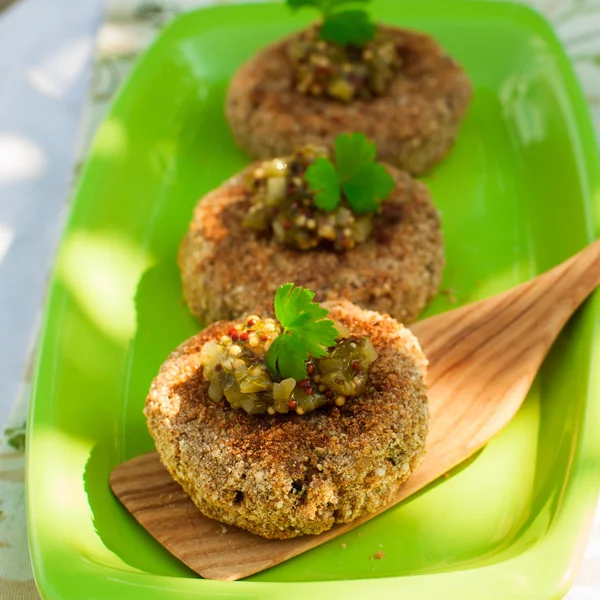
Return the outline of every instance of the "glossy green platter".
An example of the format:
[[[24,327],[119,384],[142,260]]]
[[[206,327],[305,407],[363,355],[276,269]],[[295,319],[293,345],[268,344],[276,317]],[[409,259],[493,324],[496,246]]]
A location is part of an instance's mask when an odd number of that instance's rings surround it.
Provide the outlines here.
[[[244,166],[248,160],[234,145],[222,113],[229,76],[261,46],[307,23],[311,14],[292,15],[281,5],[242,5],[202,10],[178,17],[140,60],[97,135],[74,201],[52,280],[37,363],[28,439],[28,511],[31,553],[38,585],[44,597],[52,600],[198,598],[316,599],[343,596],[348,600],[369,598],[454,599],[561,598],[574,579],[596,503],[600,469],[600,335],[600,299],[597,294],[572,319],[547,359],[521,411],[507,429],[467,464],[412,498],[346,535],[274,568],[240,582],[212,582],[198,578],[150,537],[114,498],[108,487],[109,472],[120,462],[153,449],[141,411],[150,381],[171,349],[199,329],[183,304],[175,256],[198,198]],[[379,20],[432,32],[464,66],[475,84],[475,97],[452,155],[425,178],[443,215],[448,261],[442,293],[427,309],[429,315],[502,291],[560,262],[594,238],[600,222],[600,174],[597,151],[585,102],[568,60],[545,20],[524,6],[497,2],[433,0],[408,1],[374,0],[373,11]],[[369,560],[380,549],[386,553],[383,560]]]

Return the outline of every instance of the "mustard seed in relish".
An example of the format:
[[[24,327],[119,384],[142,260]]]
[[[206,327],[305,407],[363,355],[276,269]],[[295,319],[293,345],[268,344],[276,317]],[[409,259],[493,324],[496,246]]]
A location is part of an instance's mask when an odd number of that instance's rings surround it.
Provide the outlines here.
[[[320,40],[317,28],[310,28],[292,40],[287,49],[295,71],[296,89],[301,93],[321,97],[326,97],[346,103],[349,103],[356,99],[367,100],[386,94],[393,79],[402,67],[402,59],[395,40],[383,31],[377,31],[374,39],[361,46],[351,44],[347,45],[340,45],[330,41]]]
[[[323,358],[310,357],[306,364],[307,378],[297,381],[292,378],[283,379],[272,376],[265,362],[268,348],[284,329],[275,319],[263,319],[254,315],[241,325],[229,328],[228,333],[216,341],[207,342],[202,348],[200,355],[204,380],[209,384],[208,395],[215,403],[225,399],[233,409],[242,409],[251,414],[274,414],[295,411],[299,416],[328,404],[342,406],[340,399],[359,395],[364,391],[368,377],[368,369],[378,356],[368,338],[345,337],[347,330],[339,325],[340,337]]]
[[[259,231],[271,231],[276,240],[284,245],[300,250],[308,250],[319,247],[329,248],[339,252],[345,251],[366,240],[372,229],[373,214],[355,215],[344,198],[333,211],[327,212],[317,208],[314,201],[314,193],[304,178],[307,169],[319,157],[329,157],[329,150],[311,144],[299,149],[291,156],[264,162],[250,174],[248,180],[251,196],[251,207],[244,221],[244,226]]]

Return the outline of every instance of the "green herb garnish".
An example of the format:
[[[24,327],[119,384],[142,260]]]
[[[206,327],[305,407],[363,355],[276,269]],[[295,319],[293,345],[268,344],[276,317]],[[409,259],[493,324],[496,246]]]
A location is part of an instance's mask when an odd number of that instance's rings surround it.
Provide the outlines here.
[[[341,45],[362,45],[374,38],[376,29],[367,12],[360,9],[349,9],[348,5],[364,4],[370,0],[286,0],[289,7],[294,10],[306,7],[313,8],[321,12],[323,19],[319,34],[321,39]]]
[[[325,319],[329,311],[312,301],[315,295],[311,290],[297,286],[292,283],[287,283],[277,290],[274,302],[275,313],[283,328],[283,332],[274,340],[267,353],[266,358],[267,367],[274,376],[285,378],[293,377],[297,382],[307,377],[306,360],[311,356],[317,358],[327,355],[327,348],[335,344],[338,333],[332,320]]]
[[[376,146],[360,133],[339,135],[335,141],[335,165],[328,158],[320,157],[306,171],[305,178],[315,195],[315,203],[318,208],[331,212],[339,205],[343,193],[354,212],[358,215],[377,211],[382,200],[389,196],[395,185],[392,177],[382,164],[375,162]]]

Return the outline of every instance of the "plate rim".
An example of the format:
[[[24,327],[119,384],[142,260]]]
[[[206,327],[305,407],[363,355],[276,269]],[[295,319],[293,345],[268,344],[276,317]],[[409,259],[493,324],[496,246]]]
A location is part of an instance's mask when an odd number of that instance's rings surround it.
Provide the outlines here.
[[[592,401],[600,394],[600,374],[588,368],[587,395],[582,423],[570,472],[566,477],[563,502],[580,505],[577,511],[561,509],[542,539],[513,558],[481,567],[438,573],[355,580],[304,582],[222,582],[164,576],[123,570],[103,564],[103,593],[110,599],[128,586],[131,598],[158,599],[167,591],[177,592],[181,598],[218,597],[235,592],[239,598],[275,598],[284,591],[290,600],[300,599],[311,593],[317,597],[343,592],[352,600],[373,592],[375,587],[382,599],[396,597],[401,590],[412,598],[428,598],[440,589],[442,581],[448,598],[462,598],[467,590],[475,591],[479,600],[499,600],[513,595],[523,597],[533,593],[548,598],[561,598],[576,577],[578,565],[583,557],[600,485],[599,478],[581,468],[581,462],[600,464],[600,441],[594,440],[594,431],[600,424],[600,403]],[[477,12],[480,16],[516,14],[544,37],[557,61],[562,86],[573,108],[571,114],[579,134],[577,138],[585,167],[580,176],[586,185],[584,191],[600,190],[600,166],[598,148],[587,103],[571,62],[551,25],[543,16],[529,6],[505,0],[482,2],[478,0],[409,0],[406,7],[422,6],[424,2],[442,9],[442,13],[460,9]],[[26,491],[28,541],[36,583],[43,597],[53,600],[78,600],[88,587],[54,585],[46,570],[41,545],[35,537],[36,528],[32,496],[36,487],[34,457],[36,406],[40,392],[38,385],[42,366],[53,357],[53,348],[48,349],[51,307],[63,302],[63,293],[57,285],[53,268],[37,347],[27,428]],[[198,13],[218,20],[237,9],[237,4],[197,8],[174,18],[138,58],[132,71],[119,91],[105,118],[109,119],[118,109],[143,72],[150,56],[173,37],[183,21]],[[583,309],[590,328],[589,364],[600,363],[600,290]],[[72,198],[77,198],[85,187],[98,137],[97,133]],[[559,561],[555,551],[548,553],[547,548],[572,535],[573,526],[580,532],[573,540],[571,551],[562,553]],[[589,231],[590,242],[600,227],[591,199],[581,201],[589,212],[587,222],[596,232]],[[60,239],[64,240],[78,211],[75,200]],[[379,0],[374,5],[374,15],[383,12],[394,0]],[[89,560],[78,564],[79,573],[92,575],[94,568]],[[255,8],[273,10],[272,2],[250,3]],[[581,518],[572,519],[574,511]]]

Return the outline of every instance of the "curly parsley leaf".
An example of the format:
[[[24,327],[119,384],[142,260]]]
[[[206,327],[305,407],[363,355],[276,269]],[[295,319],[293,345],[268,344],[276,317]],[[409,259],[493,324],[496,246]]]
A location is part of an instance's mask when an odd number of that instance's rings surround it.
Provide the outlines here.
[[[307,377],[306,360],[311,356],[318,358],[324,356],[327,352],[327,347],[334,345],[338,334],[333,322],[325,318],[329,312],[317,303],[313,302],[314,294],[311,290],[297,286],[292,283],[287,283],[277,290],[274,303],[275,313],[284,330],[274,341],[267,352],[266,361],[269,370],[275,375],[279,374],[283,378],[292,377],[298,381]]]
[[[371,2],[371,0],[325,0],[329,5],[331,9],[335,9],[342,5],[348,5],[365,4]]]
[[[322,0],[286,0],[286,3],[289,8],[295,11],[305,7],[309,7],[314,8],[321,10]]]
[[[307,375],[305,360],[306,352],[302,342],[295,336],[286,334],[282,334],[276,338],[267,352],[266,361],[267,366],[273,375],[279,374],[283,378],[293,377],[297,382],[305,379]]]
[[[336,165],[339,176],[342,181],[346,180],[353,176],[363,166],[373,162],[376,157],[376,145],[368,140],[364,134],[360,133],[354,133],[350,134],[342,134],[337,137],[334,143]]]
[[[338,204],[340,200],[341,189],[337,173],[335,168],[331,161],[323,157],[319,157],[315,161],[306,171],[305,178],[309,185],[311,190],[316,191],[314,200],[317,207],[321,209],[329,212],[333,211]]]
[[[336,44],[341,45],[362,45],[374,38],[376,28],[375,25],[370,19],[368,14],[362,10],[346,10],[333,13],[324,20],[320,30],[320,39],[327,41],[331,41]]]
[[[366,4],[372,0],[286,0],[286,3],[289,8],[293,10],[298,10],[306,7],[318,9],[323,14],[324,18],[326,17],[341,6],[346,5]]]
[[[307,7],[316,9],[321,13],[323,20],[319,34],[321,39],[341,45],[361,45],[373,39],[376,31],[375,25],[370,19],[366,11],[359,9],[348,8],[353,5],[364,4],[371,0],[285,0],[288,7],[294,11]]]
[[[344,193],[355,214],[363,214],[377,211],[382,200],[388,197],[394,187],[394,181],[384,166],[378,163],[364,164],[350,177],[344,182],[343,187]]]
[[[381,201],[388,197],[394,187],[394,180],[382,164],[375,162],[376,146],[361,133],[341,134],[335,141],[335,165],[328,159],[320,157],[308,169],[305,176],[310,188],[315,194],[315,204],[320,209],[331,212],[340,204],[342,190],[353,211],[358,215],[377,211]]]

